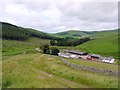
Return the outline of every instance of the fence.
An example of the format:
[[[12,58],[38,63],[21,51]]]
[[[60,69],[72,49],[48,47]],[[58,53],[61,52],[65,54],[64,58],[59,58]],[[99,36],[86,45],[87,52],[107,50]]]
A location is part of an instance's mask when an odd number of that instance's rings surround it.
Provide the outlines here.
[[[100,69],[88,66],[80,65],[73,64],[67,61],[62,58],[61,59],[64,63],[65,64],[75,69],[78,69],[85,70],[97,73],[104,73],[105,74],[117,76],[120,75],[120,73],[118,72],[106,69]]]

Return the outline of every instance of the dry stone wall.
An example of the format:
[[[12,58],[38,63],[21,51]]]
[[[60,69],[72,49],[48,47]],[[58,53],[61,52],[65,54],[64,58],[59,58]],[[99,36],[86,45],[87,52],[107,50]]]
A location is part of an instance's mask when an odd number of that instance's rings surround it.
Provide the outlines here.
[[[73,64],[69,62],[63,58],[60,59],[65,63],[63,64],[65,64],[75,69],[78,69],[85,70],[97,73],[104,73],[105,74],[117,76],[120,75],[120,73],[118,72],[106,69],[101,69],[88,66],[80,65]]]

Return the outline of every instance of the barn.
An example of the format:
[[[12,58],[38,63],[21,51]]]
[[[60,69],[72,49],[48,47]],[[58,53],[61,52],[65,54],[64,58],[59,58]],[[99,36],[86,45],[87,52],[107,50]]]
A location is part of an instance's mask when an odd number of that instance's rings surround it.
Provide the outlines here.
[[[89,54],[85,52],[81,52],[72,50],[70,51],[69,52],[69,53],[79,55],[85,55]]]
[[[91,54],[87,56],[86,59],[91,60],[101,59],[103,57],[97,54]]]

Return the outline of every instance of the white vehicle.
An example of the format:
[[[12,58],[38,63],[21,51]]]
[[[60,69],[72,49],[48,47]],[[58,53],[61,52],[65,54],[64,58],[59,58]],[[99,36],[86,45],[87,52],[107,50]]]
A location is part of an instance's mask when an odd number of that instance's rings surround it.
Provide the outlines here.
[[[108,63],[114,63],[115,59],[113,58],[105,58],[101,61]]]

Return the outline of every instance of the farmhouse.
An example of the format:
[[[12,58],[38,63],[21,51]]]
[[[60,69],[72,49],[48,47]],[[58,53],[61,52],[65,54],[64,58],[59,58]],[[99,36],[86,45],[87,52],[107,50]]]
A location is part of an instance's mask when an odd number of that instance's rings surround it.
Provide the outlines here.
[[[81,52],[72,50],[70,51],[69,52],[69,53],[79,55],[85,55],[89,54],[85,52]]]

